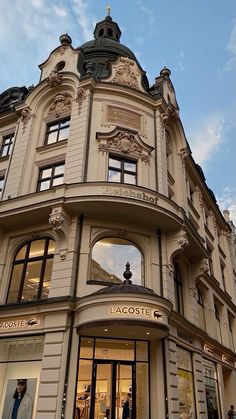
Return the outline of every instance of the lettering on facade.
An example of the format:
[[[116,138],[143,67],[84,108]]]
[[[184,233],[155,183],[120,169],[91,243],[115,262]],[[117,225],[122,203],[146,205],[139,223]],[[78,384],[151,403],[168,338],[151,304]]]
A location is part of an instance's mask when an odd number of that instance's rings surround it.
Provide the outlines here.
[[[117,125],[123,125],[121,124],[127,125],[138,130],[141,130],[141,115],[135,112],[117,107],[112,106],[108,106],[108,111],[107,118],[108,116],[108,121]]]
[[[33,317],[26,319],[17,319],[0,321],[0,330],[2,331],[16,329],[32,329],[36,327],[36,326],[40,326],[41,322],[39,318]]]
[[[186,334],[181,331],[177,330],[177,336],[181,339],[191,344],[193,343],[193,340],[191,336]]]
[[[145,192],[137,192],[133,190],[124,188],[108,187],[108,186],[103,188],[103,194],[107,195],[111,195],[123,197],[132,198],[144,201],[151,204],[158,205],[158,197]]]
[[[111,315],[115,315],[134,316],[140,316],[147,317],[150,319],[160,320],[163,319],[163,314],[158,310],[151,310],[150,308],[138,306],[130,306],[126,305],[128,306],[112,306],[109,308],[109,312]]]

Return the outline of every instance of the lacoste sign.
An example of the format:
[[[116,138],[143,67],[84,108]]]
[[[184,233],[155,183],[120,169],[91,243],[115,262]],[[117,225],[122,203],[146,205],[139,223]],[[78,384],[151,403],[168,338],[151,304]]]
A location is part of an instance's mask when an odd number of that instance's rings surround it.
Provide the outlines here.
[[[17,330],[21,329],[26,330],[33,329],[37,328],[41,326],[42,321],[43,320],[38,317],[31,316],[31,317],[4,319],[2,322],[0,319],[0,332],[12,330]]]

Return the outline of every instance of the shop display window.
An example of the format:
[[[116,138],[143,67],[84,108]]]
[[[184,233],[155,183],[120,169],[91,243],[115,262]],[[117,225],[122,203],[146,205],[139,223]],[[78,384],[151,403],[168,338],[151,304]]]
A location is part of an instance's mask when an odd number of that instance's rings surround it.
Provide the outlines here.
[[[0,418],[6,418],[11,417],[13,407],[16,399],[21,396],[22,400],[20,404],[21,414],[28,418],[29,411],[31,415],[30,418],[35,419],[35,413],[37,394],[41,369],[41,362],[43,350],[44,338],[40,336],[30,336],[32,337],[2,339],[0,342],[0,393],[2,397],[0,399]]]
[[[196,418],[195,409],[194,392],[193,383],[192,362],[191,357],[191,353],[187,351],[182,348],[178,347],[177,352],[177,372],[178,382],[179,402],[180,418],[187,419],[192,419]]]
[[[215,364],[212,362],[208,360],[204,359],[203,364],[204,368],[205,386],[206,399],[207,407],[208,419],[217,419],[220,417],[219,414],[219,403],[218,384]]]
[[[125,417],[131,419],[147,419],[150,417],[149,412],[149,354],[148,342],[142,341],[82,337],[80,340],[79,364],[76,399],[75,414],[74,418],[87,419],[121,419]]]
[[[139,249],[132,243],[124,239],[116,237],[111,237],[102,239],[96,242],[92,249],[92,253],[90,271],[90,281],[98,283],[102,283],[111,285],[114,284],[121,284],[124,279],[123,275],[127,261],[129,261],[131,270],[133,275],[132,278],[132,282],[139,285],[143,284],[143,258]]]

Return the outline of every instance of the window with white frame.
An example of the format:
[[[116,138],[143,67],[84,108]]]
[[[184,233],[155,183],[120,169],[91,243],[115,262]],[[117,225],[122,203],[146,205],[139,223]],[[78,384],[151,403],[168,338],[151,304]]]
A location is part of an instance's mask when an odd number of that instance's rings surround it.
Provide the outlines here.
[[[56,163],[39,169],[39,175],[37,187],[37,191],[41,191],[49,189],[59,185],[63,184],[64,180],[64,173],[65,163],[63,162],[59,162],[61,163]]]
[[[110,155],[109,157],[108,172],[108,181],[111,182],[126,183],[136,185],[137,183],[137,162],[133,160],[127,159],[120,157]]]
[[[60,142],[64,140],[68,139],[69,135],[70,123],[70,118],[66,118],[60,120],[56,122],[48,123],[47,126],[45,140],[45,145],[47,145]]]
[[[1,145],[0,150],[0,157],[4,157],[9,156],[11,151],[14,139],[14,133],[12,133],[5,136],[3,136]]]

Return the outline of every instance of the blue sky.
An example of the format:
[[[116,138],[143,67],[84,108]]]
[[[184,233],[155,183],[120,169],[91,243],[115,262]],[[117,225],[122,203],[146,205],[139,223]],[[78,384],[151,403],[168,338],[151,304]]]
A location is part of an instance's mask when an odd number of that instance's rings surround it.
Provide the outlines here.
[[[208,186],[214,191],[221,209],[228,209],[236,225],[236,172],[235,168],[236,152],[235,140],[236,124],[236,5],[235,0],[170,0],[166,3],[162,0],[110,0],[111,15],[121,28],[122,33],[121,42],[129,47],[136,55],[146,73],[151,86],[164,65],[170,68],[172,81],[174,85],[180,110],[180,115],[195,161],[203,167]],[[39,72],[38,65],[46,59],[51,50],[59,45],[59,36],[66,32],[71,36],[73,47],[77,47],[85,41],[92,39],[95,23],[105,17],[107,0],[1,0],[0,29],[0,60],[1,64],[0,93],[10,87],[37,84],[39,80]]]

